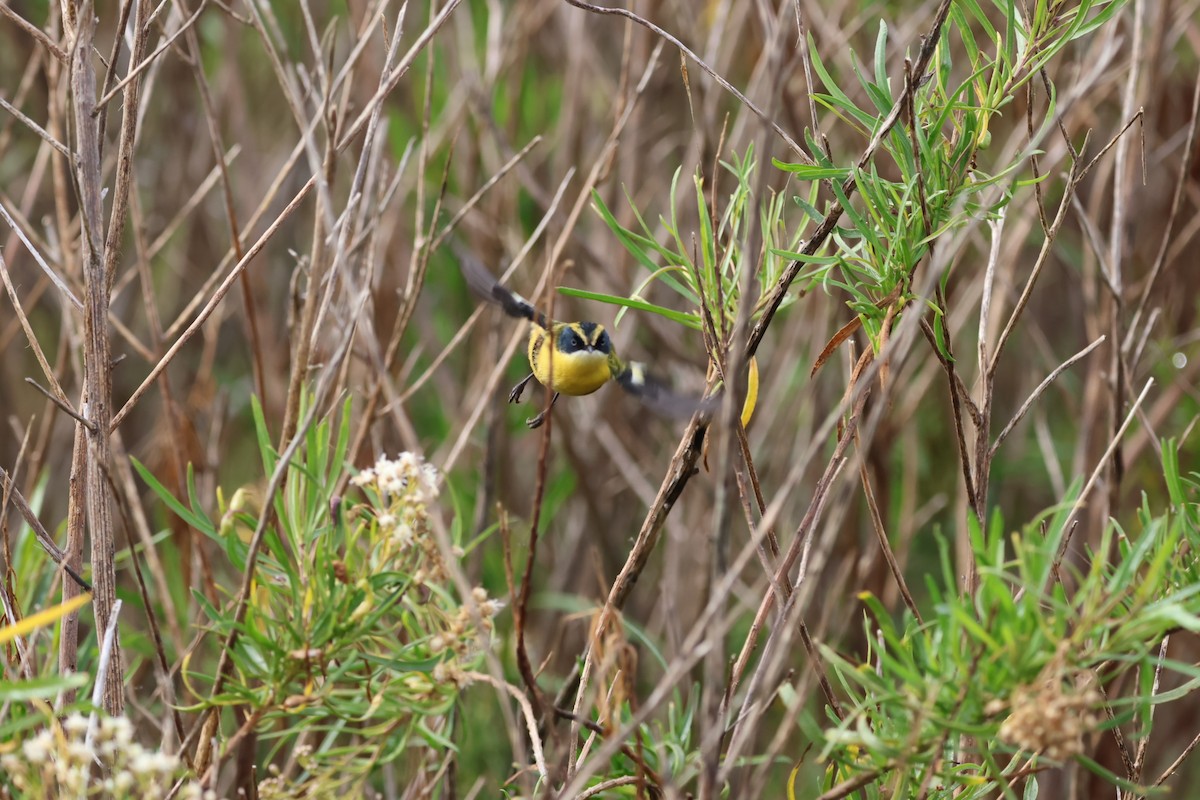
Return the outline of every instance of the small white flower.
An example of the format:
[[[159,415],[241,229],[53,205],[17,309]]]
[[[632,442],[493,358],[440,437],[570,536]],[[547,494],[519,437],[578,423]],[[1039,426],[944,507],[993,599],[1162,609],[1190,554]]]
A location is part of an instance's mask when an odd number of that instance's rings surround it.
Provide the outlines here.
[[[79,739],[74,739],[67,742],[66,752],[69,759],[74,762],[81,764],[90,764],[95,756],[95,750],[83,740]]]
[[[400,495],[407,492],[414,503],[423,503],[430,502],[438,496],[440,475],[436,467],[425,462],[422,456],[406,451],[400,453],[394,461],[382,456],[372,469],[374,481],[382,492],[392,495]]]
[[[88,730],[89,724],[89,719],[81,714],[77,713],[73,713],[66,718],[62,723],[63,728],[67,733],[75,735],[83,734]]]
[[[172,775],[178,767],[179,761],[176,756],[160,751],[151,754],[151,761],[153,769],[160,775]]]
[[[406,523],[401,523],[396,526],[392,532],[392,539],[402,548],[407,548],[411,546],[415,539],[415,535],[412,527]]]
[[[133,754],[128,763],[128,768],[133,774],[141,776],[148,776],[156,772],[157,762],[153,754],[144,751],[140,751]]]
[[[100,725],[101,738],[111,738],[123,747],[133,741],[133,734],[132,725],[126,717],[102,717]]]
[[[88,781],[89,765],[84,765],[74,767],[58,764],[57,775],[61,796],[84,796]]]
[[[432,465],[425,463],[415,472],[416,478],[415,499],[422,503],[429,503],[436,499],[440,492],[439,485],[439,471]]]
[[[27,761],[32,764],[40,764],[44,763],[49,759],[51,748],[51,744],[50,739],[41,734],[25,742],[22,748],[24,754]]]
[[[398,494],[403,490],[406,483],[405,471],[399,462],[391,461],[382,457],[377,463],[375,468],[377,483],[381,491],[390,494]]]

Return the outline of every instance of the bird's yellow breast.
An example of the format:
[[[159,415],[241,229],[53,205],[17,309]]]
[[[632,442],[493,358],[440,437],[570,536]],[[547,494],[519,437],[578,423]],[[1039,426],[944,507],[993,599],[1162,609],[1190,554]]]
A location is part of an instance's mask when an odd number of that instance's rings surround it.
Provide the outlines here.
[[[609,355],[593,350],[566,353],[554,346],[553,338],[541,326],[533,325],[528,347],[528,356],[531,370],[539,382],[562,394],[577,396],[594,393],[612,377]]]

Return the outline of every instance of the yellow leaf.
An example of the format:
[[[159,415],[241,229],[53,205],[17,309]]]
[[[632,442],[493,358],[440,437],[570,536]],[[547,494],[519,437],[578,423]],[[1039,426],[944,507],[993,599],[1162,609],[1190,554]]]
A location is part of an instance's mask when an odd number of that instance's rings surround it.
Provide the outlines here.
[[[53,623],[88,603],[92,598],[91,593],[83,593],[67,601],[50,608],[35,613],[26,617],[18,623],[0,629],[0,644],[4,644],[16,637],[24,635],[36,629]]]
[[[744,428],[748,426],[753,415],[757,402],[759,386],[759,372],[756,357],[751,357],[749,364],[747,390],[746,396],[741,414],[741,423]]]

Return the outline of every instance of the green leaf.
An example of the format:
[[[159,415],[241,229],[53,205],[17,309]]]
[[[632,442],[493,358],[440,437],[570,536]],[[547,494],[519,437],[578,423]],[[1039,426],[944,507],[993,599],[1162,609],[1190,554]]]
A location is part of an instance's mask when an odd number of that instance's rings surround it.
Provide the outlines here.
[[[69,690],[82,688],[90,682],[90,676],[85,673],[68,673],[64,675],[57,674],[31,678],[26,680],[10,681],[0,680],[0,701],[7,703],[24,703],[39,699],[51,699]]]
[[[677,311],[648,303],[644,301],[613,295],[588,291],[566,287],[559,287],[558,291],[563,295],[615,305],[657,314],[694,329],[701,329],[700,318],[695,314]]]
[[[263,464],[264,475],[272,475],[277,461],[277,455],[273,447],[261,403],[257,396],[251,395],[251,407],[255,428],[256,437]]]
[[[131,455],[130,460],[134,468],[155,494],[178,516],[193,528],[210,536],[215,536],[215,529],[208,517],[199,512],[195,512],[181,504],[168,489],[139,461]]]
[[[775,167],[785,172],[795,175],[799,180],[812,181],[831,179],[843,180],[851,174],[851,167],[836,167],[783,162],[773,157],[772,162]]]

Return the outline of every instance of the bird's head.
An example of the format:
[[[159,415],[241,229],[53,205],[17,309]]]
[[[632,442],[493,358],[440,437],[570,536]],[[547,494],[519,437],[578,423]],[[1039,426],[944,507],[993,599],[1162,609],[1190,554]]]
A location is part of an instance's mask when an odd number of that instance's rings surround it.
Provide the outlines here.
[[[578,322],[563,325],[558,335],[555,346],[562,353],[597,353],[607,356],[612,352],[612,345],[609,335],[602,325],[594,322]]]

